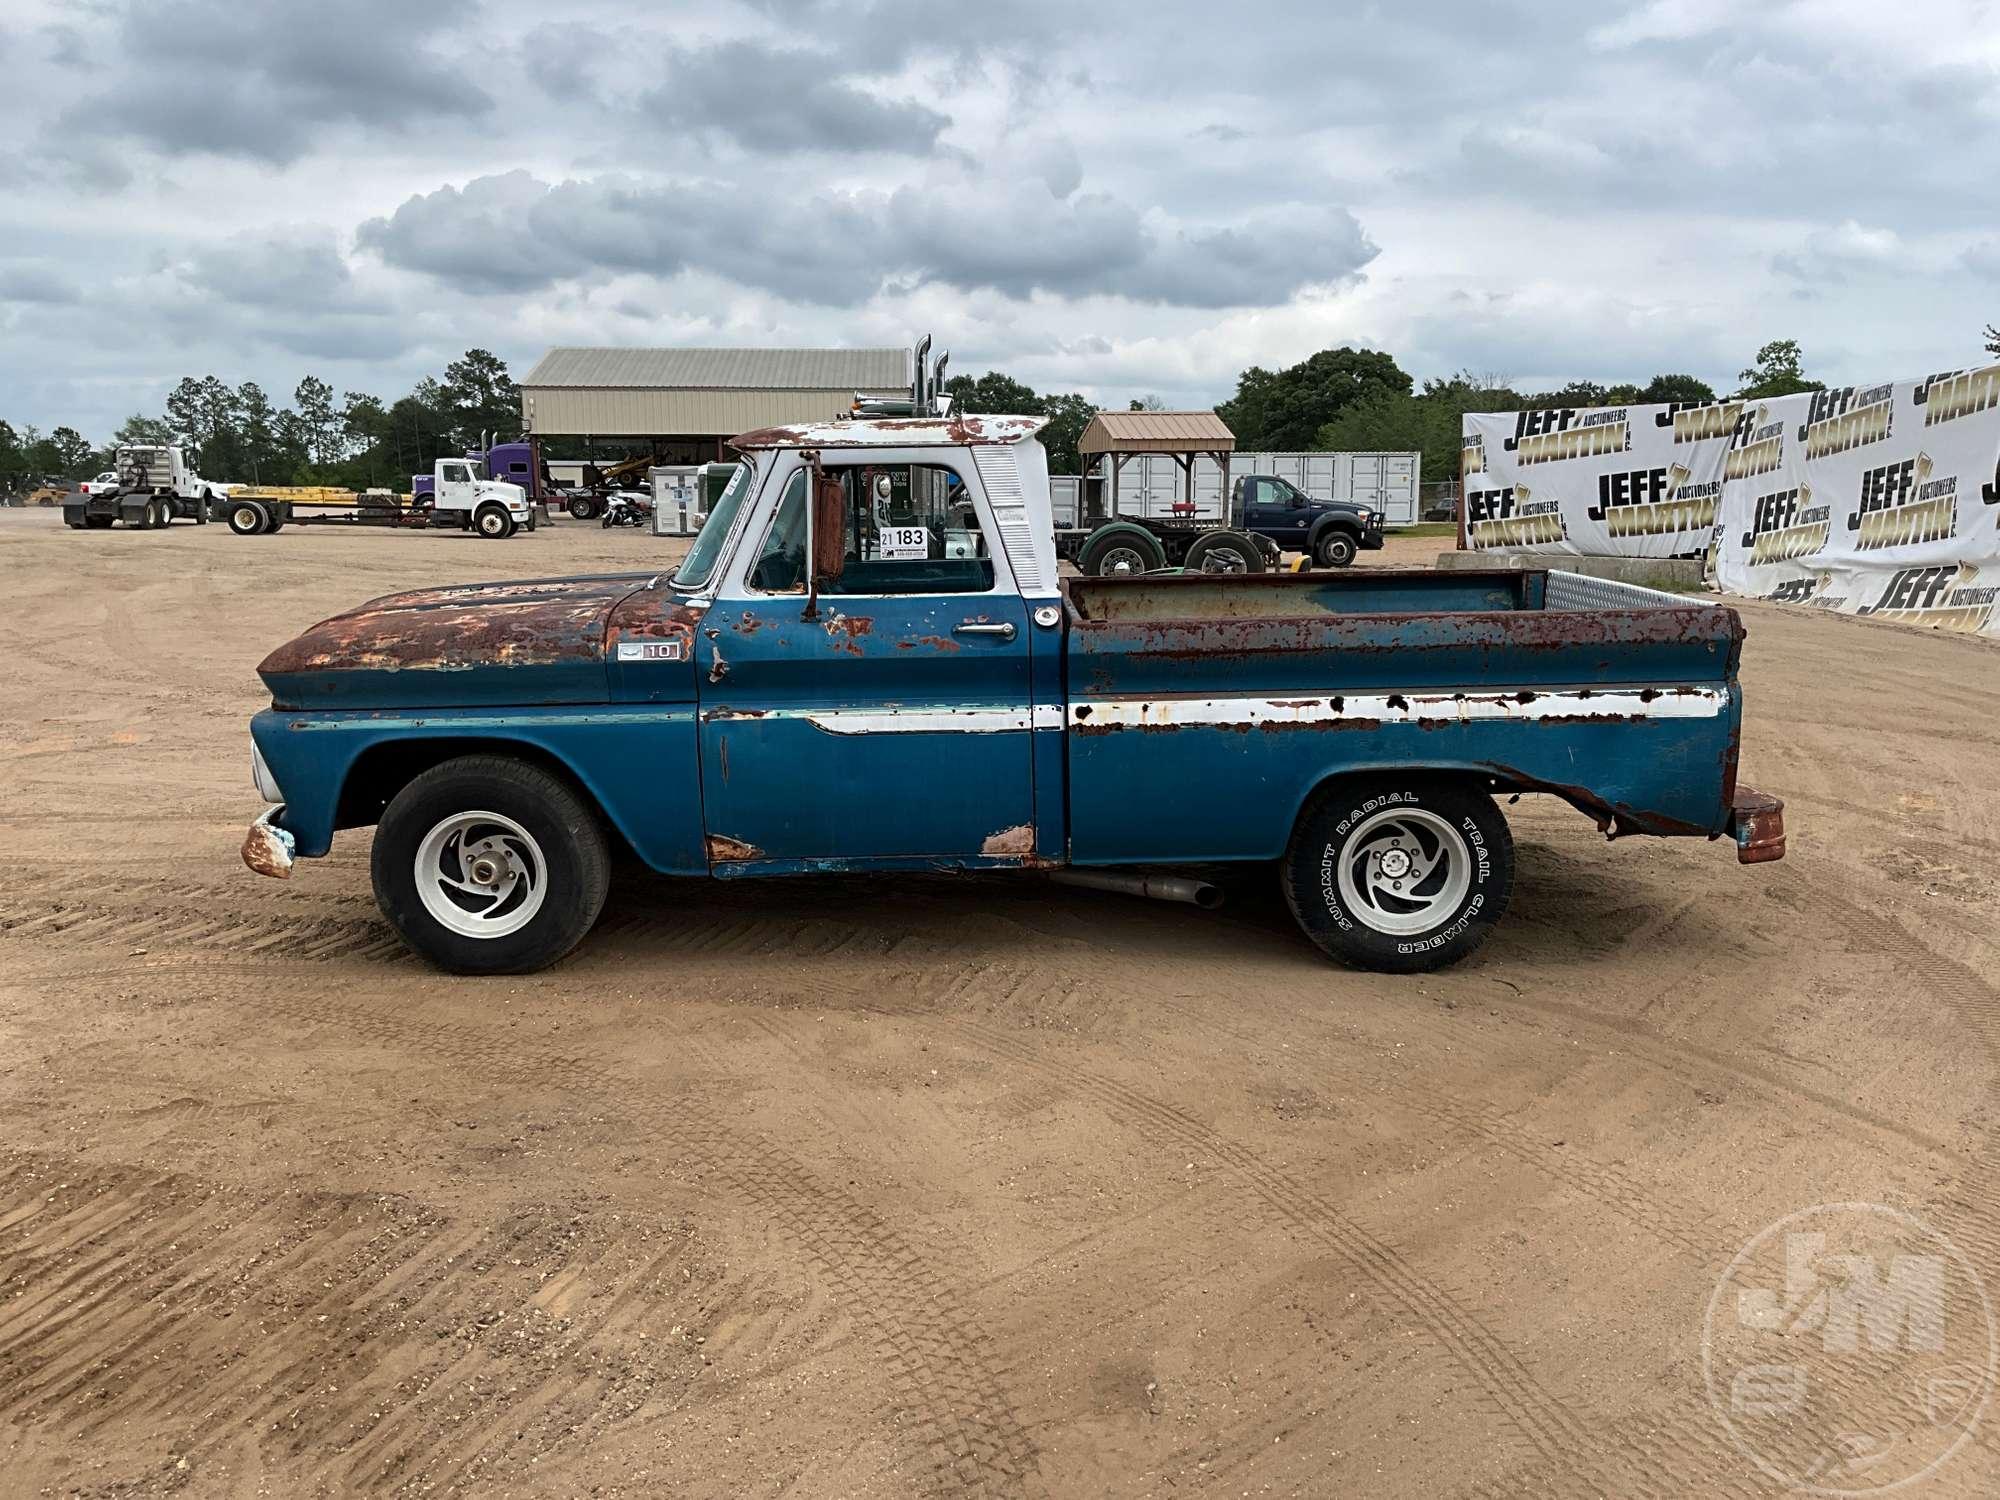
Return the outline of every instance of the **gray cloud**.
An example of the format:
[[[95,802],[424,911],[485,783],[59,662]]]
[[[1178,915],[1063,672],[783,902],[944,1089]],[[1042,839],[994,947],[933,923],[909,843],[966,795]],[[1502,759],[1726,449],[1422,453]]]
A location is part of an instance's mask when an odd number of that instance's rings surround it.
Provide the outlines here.
[[[75,282],[45,262],[16,261],[0,263],[0,302],[43,304],[70,304],[79,301],[82,294]]]
[[[362,225],[357,239],[391,266],[515,294],[612,271],[667,276],[695,270],[797,301],[852,307],[886,289],[939,285],[965,291],[992,290],[1011,297],[1104,295],[1196,308],[1275,305],[1305,287],[1348,281],[1377,253],[1351,214],[1333,206],[1272,210],[1243,225],[1157,230],[1134,207],[1101,193],[1056,197],[1040,182],[1001,184],[955,180],[881,192],[746,198],[706,184],[661,184],[606,178],[547,184],[515,171],[409,199],[391,215]]]
[[[641,113],[658,126],[726,138],[752,151],[880,151],[929,154],[950,117],[915,101],[885,99],[864,90],[823,53],[742,40],[672,56],[661,83],[642,98]]]
[[[368,302],[357,294],[351,268],[329,231],[296,230],[273,235],[252,233],[195,249],[174,271],[188,287],[218,299],[253,308],[365,311],[386,311],[384,304]]]
[[[98,140],[125,140],[167,154],[208,153],[282,164],[297,160],[320,144],[329,125],[400,129],[412,122],[482,113],[493,105],[465,65],[437,43],[471,12],[471,0],[347,0],[339,5],[287,0],[245,5],[238,0],[138,0],[113,14],[111,62],[92,73],[98,84],[63,110],[45,138],[59,155]],[[64,48],[79,49],[73,33]]]

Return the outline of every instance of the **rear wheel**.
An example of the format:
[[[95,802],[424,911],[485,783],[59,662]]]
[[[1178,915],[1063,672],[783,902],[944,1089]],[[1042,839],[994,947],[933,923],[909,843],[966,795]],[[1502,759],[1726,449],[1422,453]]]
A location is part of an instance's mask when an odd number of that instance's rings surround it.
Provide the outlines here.
[[[1349,533],[1339,530],[1329,530],[1316,542],[1313,555],[1320,566],[1332,568],[1343,568],[1352,564],[1357,556],[1358,549],[1356,541]]]
[[[164,529],[169,526],[173,517],[173,502],[163,498],[157,498],[150,504],[148,524],[152,529]]]
[[[114,517],[103,515],[87,515],[84,519],[84,526],[89,529],[109,529],[114,523]]]
[[[1184,565],[1188,570],[1213,573],[1260,573],[1265,571],[1265,559],[1260,547],[1254,538],[1247,534],[1231,530],[1220,530],[1206,533],[1196,539],[1187,551]]]
[[[228,513],[228,524],[232,532],[240,536],[251,536],[260,534],[265,528],[268,518],[262,506],[247,502],[237,502],[230,507]]]
[[[538,767],[500,756],[468,756],[446,762],[415,778],[390,801],[376,830],[371,860],[375,896],[386,917],[414,950],[445,970],[469,974],[523,973],[548,966],[569,952],[593,926],[608,891],[609,865],[605,836],[595,814],[563,780]]]
[[[1513,875],[1513,846],[1504,816],[1486,792],[1448,781],[1409,777],[1343,780],[1317,793],[1300,816],[1284,861],[1284,895],[1302,930],[1326,953],[1360,968],[1393,973],[1424,972],[1453,964],[1476,949],[1508,907]]]
[[[1165,551],[1158,539],[1139,527],[1127,525],[1111,525],[1101,528],[1087,538],[1079,554],[1079,566],[1084,573],[1094,576],[1122,576],[1140,574],[1166,566]]]
[[[595,504],[591,497],[583,496],[572,496],[567,503],[568,514],[573,518],[586,521],[594,518],[597,513]]]

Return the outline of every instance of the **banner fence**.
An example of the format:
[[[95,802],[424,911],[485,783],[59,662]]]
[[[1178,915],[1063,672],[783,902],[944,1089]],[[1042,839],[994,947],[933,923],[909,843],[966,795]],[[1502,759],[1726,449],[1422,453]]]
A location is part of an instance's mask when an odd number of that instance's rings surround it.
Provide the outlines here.
[[[1463,525],[1467,547],[1568,555],[1703,559],[1709,579],[1727,592],[2000,637],[2000,364],[1912,381],[1700,404],[1468,414],[1462,428]]]

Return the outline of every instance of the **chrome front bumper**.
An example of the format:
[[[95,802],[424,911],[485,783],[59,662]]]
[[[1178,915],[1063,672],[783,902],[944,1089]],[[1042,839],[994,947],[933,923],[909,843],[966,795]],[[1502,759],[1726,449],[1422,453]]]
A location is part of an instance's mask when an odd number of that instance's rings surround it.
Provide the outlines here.
[[[262,875],[281,879],[290,878],[295,856],[296,840],[290,832],[276,825],[274,820],[285,810],[282,804],[272,806],[250,826],[241,849],[242,859],[249,869]]]

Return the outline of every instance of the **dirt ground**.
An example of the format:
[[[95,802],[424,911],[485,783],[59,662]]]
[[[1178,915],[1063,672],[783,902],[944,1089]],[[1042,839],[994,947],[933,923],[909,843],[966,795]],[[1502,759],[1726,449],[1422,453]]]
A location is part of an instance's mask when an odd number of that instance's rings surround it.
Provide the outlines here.
[[[1510,810],[1520,850],[1515,908],[1476,960],[1439,976],[1398,980],[1330,967],[1292,929],[1274,889],[1250,880],[1218,914],[995,878],[724,885],[621,881],[593,938],[553,973],[488,982],[438,976],[405,955],[372,904],[364,830],[281,885],[245,871],[236,850],[254,815],[245,721],[262,703],[254,663],[301,626],[374,594],[438,582],[653,566],[677,547],[569,522],[500,544],[441,534],[68,533],[51,510],[0,513],[0,1469],[7,1494],[1038,1495],[1674,1496],[1782,1493],[1732,1441],[1707,1398],[1700,1342],[1717,1279],[1749,1236],[1808,1204],[1855,1199],[1901,1207],[1947,1235],[2000,1293],[2000,796],[2000,654],[1989,644],[1750,604],[1744,780],[1788,800],[1791,857],[1758,869],[1698,841],[1605,842],[1569,809],[1530,798]],[[2000,1414],[1973,1441],[1912,1493],[1974,1496],[2000,1491]]]

